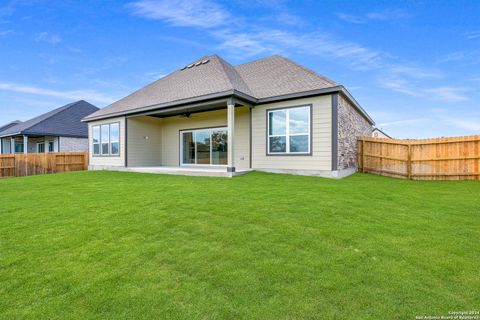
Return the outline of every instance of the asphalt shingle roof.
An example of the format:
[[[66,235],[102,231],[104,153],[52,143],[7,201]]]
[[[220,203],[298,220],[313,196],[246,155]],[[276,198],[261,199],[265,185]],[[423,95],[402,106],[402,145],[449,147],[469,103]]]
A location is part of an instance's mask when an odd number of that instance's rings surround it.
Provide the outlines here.
[[[242,94],[255,103],[262,99],[272,98],[287,95],[332,88],[342,88],[341,85],[319,74],[284,57],[276,55],[239,65],[235,67],[216,55],[203,57],[189,65],[166,76],[90,115],[85,120],[107,117],[140,111],[150,107],[158,108],[167,107],[173,104],[190,100],[194,98],[208,98],[212,95],[230,94],[234,92]]]
[[[15,121],[13,121],[7,124],[0,127],[0,134],[3,130],[4,131],[12,127],[17,125],[18,124],[22,122],[18,120]]]
[[[61,107],[31,119],[17,124],[5,130],[0,132],[0,136],[5,136],[18,134],[33,135],[44,135],[69,136],[88,137],[88,128],[86,124],[80,121],[85,117],[99,110],[98,108],[83,100],[81,100]]]
[[[235,68],[238,73],[253,92],[253,96],[259,99],[285,95],[295,93],[321,89],[338,86],[339,84],[320,75],[309,69],[281,56],[273,56],[247,63],[240,65]]]

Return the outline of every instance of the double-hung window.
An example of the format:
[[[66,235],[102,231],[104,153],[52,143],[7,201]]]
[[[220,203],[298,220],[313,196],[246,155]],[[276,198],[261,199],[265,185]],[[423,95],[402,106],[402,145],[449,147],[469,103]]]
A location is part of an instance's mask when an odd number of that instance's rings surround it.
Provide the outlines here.
[[[92,127],[92,133],[93,155],[100,156],[114,156],[119,155],[120,150],[120,128],[119,123],[112,123],[108,124],[104,124],[95,126]]]
[[[297,107],[292,107],[281,109],[268,110],[267,114],[268,120],[268,133],[267,146],[268,154],[274,155],[277,154],[310,154],[311,136],[311,106],[301,106]]]

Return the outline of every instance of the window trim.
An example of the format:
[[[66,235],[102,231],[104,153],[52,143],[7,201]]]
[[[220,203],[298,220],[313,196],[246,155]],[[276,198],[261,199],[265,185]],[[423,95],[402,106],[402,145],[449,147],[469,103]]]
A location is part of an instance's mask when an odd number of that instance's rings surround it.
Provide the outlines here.
[[[283,107],[273,108],[266,109],[266,156],[312,156],[313,138],[312,132],[313,124],[313,104],[300,104],[302,105],[287,106]],[[269,123],[270,121],[269,116],[270,112],[277,111],[286,110],[296,108],[300,108],[303,107],[308,107],[310,111],[309,114],[309,130],[308,134],[309,140],[308,146],[309,148],[308,152],[288,152],[290,151],[284,152],[270,152],[270,144]],[[285,136],[287,141],[290,136],[286,132]],[[293,134],[295,135],[302,135],[304,134]]]
[[[36,147],[37,147],[36,152],[39,153],[46,153],[45,146],[45,141],[41,142],[37,142]],[[40,152],[39,147],[41,145],[43,145],[43,152]]]
[[[48,140],[47,143],[46,148],[46,152],[50,153],[55,152],[55,141],[53,140]],[[51,150],[50,152],[50,144],[52,144],[53,148],[52,152]]]
[[[199,128],[185,129],[179,129],[179,165],[186,167],[227,167],[229,164],[212,164],[212,155],[211,151],[212,147],[212,141],[211,137],[212,131],[217,130],[225,129],[228,136],[228,127],[223,125],[224,126],[203,127]],[[209,129],[210,133],[210,164],[197,164],[197,155],[196,153],[197,147],[195,143],[195,163],[183,163],[183,134],[191,132],[195,141],[195,132],[200,131],[204,131]],[[227,152],[227,158],[228,156],[228,150]]]
[[[14,147],[13,154],[21,154],[25,153],[24,146],[24,142],[20,142],[14,141]],[[17,145],[21,145],[22,146],[22,150],[18,152],[16,151],[16,147]]]
[[[96,124],[91,126],[91,135],[92,137],[90,146],[91,150],[91,153],[92,157],[120,157],[121,155],[121,125],[120,121],[116,121],[114,122],[102,123]],[[113,124],[118,124],[119,131],[118,134],[118,154],[112,154],[111,151],[111,125]],[[102,153],[102,141],[101,126],[103,125],[107,125],[109,129],[108,152],[108,154],[106,154]],[[99,144],[98,142],[99,148],[99,154],[94,154],[94,145],[95,145],[93,141],[93,131],[95,127],[98,127],[100,131]]]

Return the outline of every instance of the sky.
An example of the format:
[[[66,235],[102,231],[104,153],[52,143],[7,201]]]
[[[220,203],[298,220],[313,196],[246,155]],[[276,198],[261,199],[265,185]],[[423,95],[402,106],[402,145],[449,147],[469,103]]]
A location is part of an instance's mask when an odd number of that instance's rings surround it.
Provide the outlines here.
[[[368,1],[198,0],[139,0],[127,1],[67,0],[59,1],[27,0],[0,0],[0,125],[15,120],[25,120],[71,102],[82,99],[103,107],[205,55],[216,54],[235,65],[275,54],[282,55],[344,85],[375,121],[378,127],[396,138],[418,138],[480,134],[480,5],[480,1]]]

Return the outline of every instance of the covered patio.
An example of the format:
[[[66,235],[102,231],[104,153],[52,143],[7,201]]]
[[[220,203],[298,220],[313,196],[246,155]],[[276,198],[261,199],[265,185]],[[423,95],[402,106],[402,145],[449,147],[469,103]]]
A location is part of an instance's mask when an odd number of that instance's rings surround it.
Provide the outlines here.
[[[199,103],[189,103],[167,108],[158,108],[121,117],[111,118],[106,121],[91,122],[89,131],[92,136],[89,168],[93,170],[115,170],[136,172],[204,176],[230,177],[251,172],[251,132],[250,123],[252,106],[246,101],[228,96]]]
[[[228,177],[239,176],[248,173],[252,171],[251,169],[241,169],[234,172],[227,172],[226,168],[222,167],[197,167],[171,166],[173,167],[165,166],[147,166],[145,167],[132,167],[116,168],[113,170],[120,171],[141,173],[164,174],[195,176],[224,177]]]

